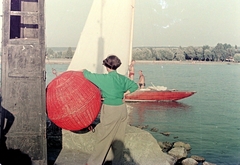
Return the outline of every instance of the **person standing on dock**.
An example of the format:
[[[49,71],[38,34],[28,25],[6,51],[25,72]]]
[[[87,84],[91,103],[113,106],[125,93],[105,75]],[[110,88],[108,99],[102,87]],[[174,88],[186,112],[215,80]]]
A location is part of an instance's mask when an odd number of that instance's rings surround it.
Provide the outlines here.
[[[137,90],[138,86],[136,83],[125,76],[116,72],[117,68],[121,65],[121,61],[118,57],[114,55],[110,55],[103,61],[103,65],[107,68],[108,74],[100,74],[92,73],[87,70],[83,70],[84,76],[93,83],[100,89],[103,99],[103,103],[101,108],[100,123],[95,127],[97,139],[96,145],[94,150],[92,154],[88,160],[87,165],[101,165],[105,162],[111,160],[113,164],[120,164],[123,159],[124,139],[125,135],[125,131],[127,124],[127,110],[126,106],[124,102],[124,98],[126,94],[131,93]]]

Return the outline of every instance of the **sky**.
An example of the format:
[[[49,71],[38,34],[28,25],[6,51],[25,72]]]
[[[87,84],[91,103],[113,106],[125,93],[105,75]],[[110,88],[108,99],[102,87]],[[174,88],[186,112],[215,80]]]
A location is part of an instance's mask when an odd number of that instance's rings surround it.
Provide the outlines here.
[[[135,15],[134,20],[133,43],[133,47],[144,46],[184,46],[202,46],[204,45],[215,46],[219,43],[225,43],[230,44],[233,46],[237,45],[240,46],[240,0],[135,0]],[[46,43],[47,47],[76,47],[93,0],[45,0]]]

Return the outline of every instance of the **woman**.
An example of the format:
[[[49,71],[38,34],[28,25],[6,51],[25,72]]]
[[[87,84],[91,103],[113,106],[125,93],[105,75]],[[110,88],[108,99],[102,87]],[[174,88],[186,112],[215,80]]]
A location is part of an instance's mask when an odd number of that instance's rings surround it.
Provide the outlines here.
[[[100,121],[96,128],[97,138],[97,143],[93,152],[88,161],[87,165],[101,165],[107,160],[112,160],[112,164],[121,164],[123,156],[123,144],[127,122],[127,109],[125,104],[123,100],[126,94],[133,92],[138,89],[138,85],[133,81],[126,77],[122,75],[117,73],[117,68],[121,65],[121,61],[118,57],[114,55],[110,55],[103,61],[103,65],[107,68],[108,74],[100,74],[92,73],[86,70],[83,71],[85,77],[97,86],[98,86],[101,92],[103,98],[103,102],[101,110]]]

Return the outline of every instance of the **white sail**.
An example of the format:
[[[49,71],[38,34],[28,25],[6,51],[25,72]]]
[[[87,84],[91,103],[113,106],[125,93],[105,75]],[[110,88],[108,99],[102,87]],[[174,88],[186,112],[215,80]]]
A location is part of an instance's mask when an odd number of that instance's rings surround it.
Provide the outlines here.
[[[84,27],[82,32],[75,52],[71,62],[67,70],[78,70],[87,69],[92,72],[97,73],[106,73],[105,69],[102,64],[102,61],[109,55],[116,55],[121,59],[122,65],[116,70],[120,73],[126,75],[128,66],[130,62],[132,46],[132,33],[134,6],[134,0],[94,0],[91,9]]]

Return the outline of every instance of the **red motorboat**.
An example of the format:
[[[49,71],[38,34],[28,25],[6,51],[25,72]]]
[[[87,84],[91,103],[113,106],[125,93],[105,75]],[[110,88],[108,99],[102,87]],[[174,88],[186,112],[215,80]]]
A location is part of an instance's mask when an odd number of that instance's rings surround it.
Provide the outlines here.
[[[175,101],[189,97],[195,93],[197,92],[193,91],[187,91],[169,90],[159,90],[145,89],[141,89],[125,96],[125,101],[128,102],[142,102],[159,101]]]

